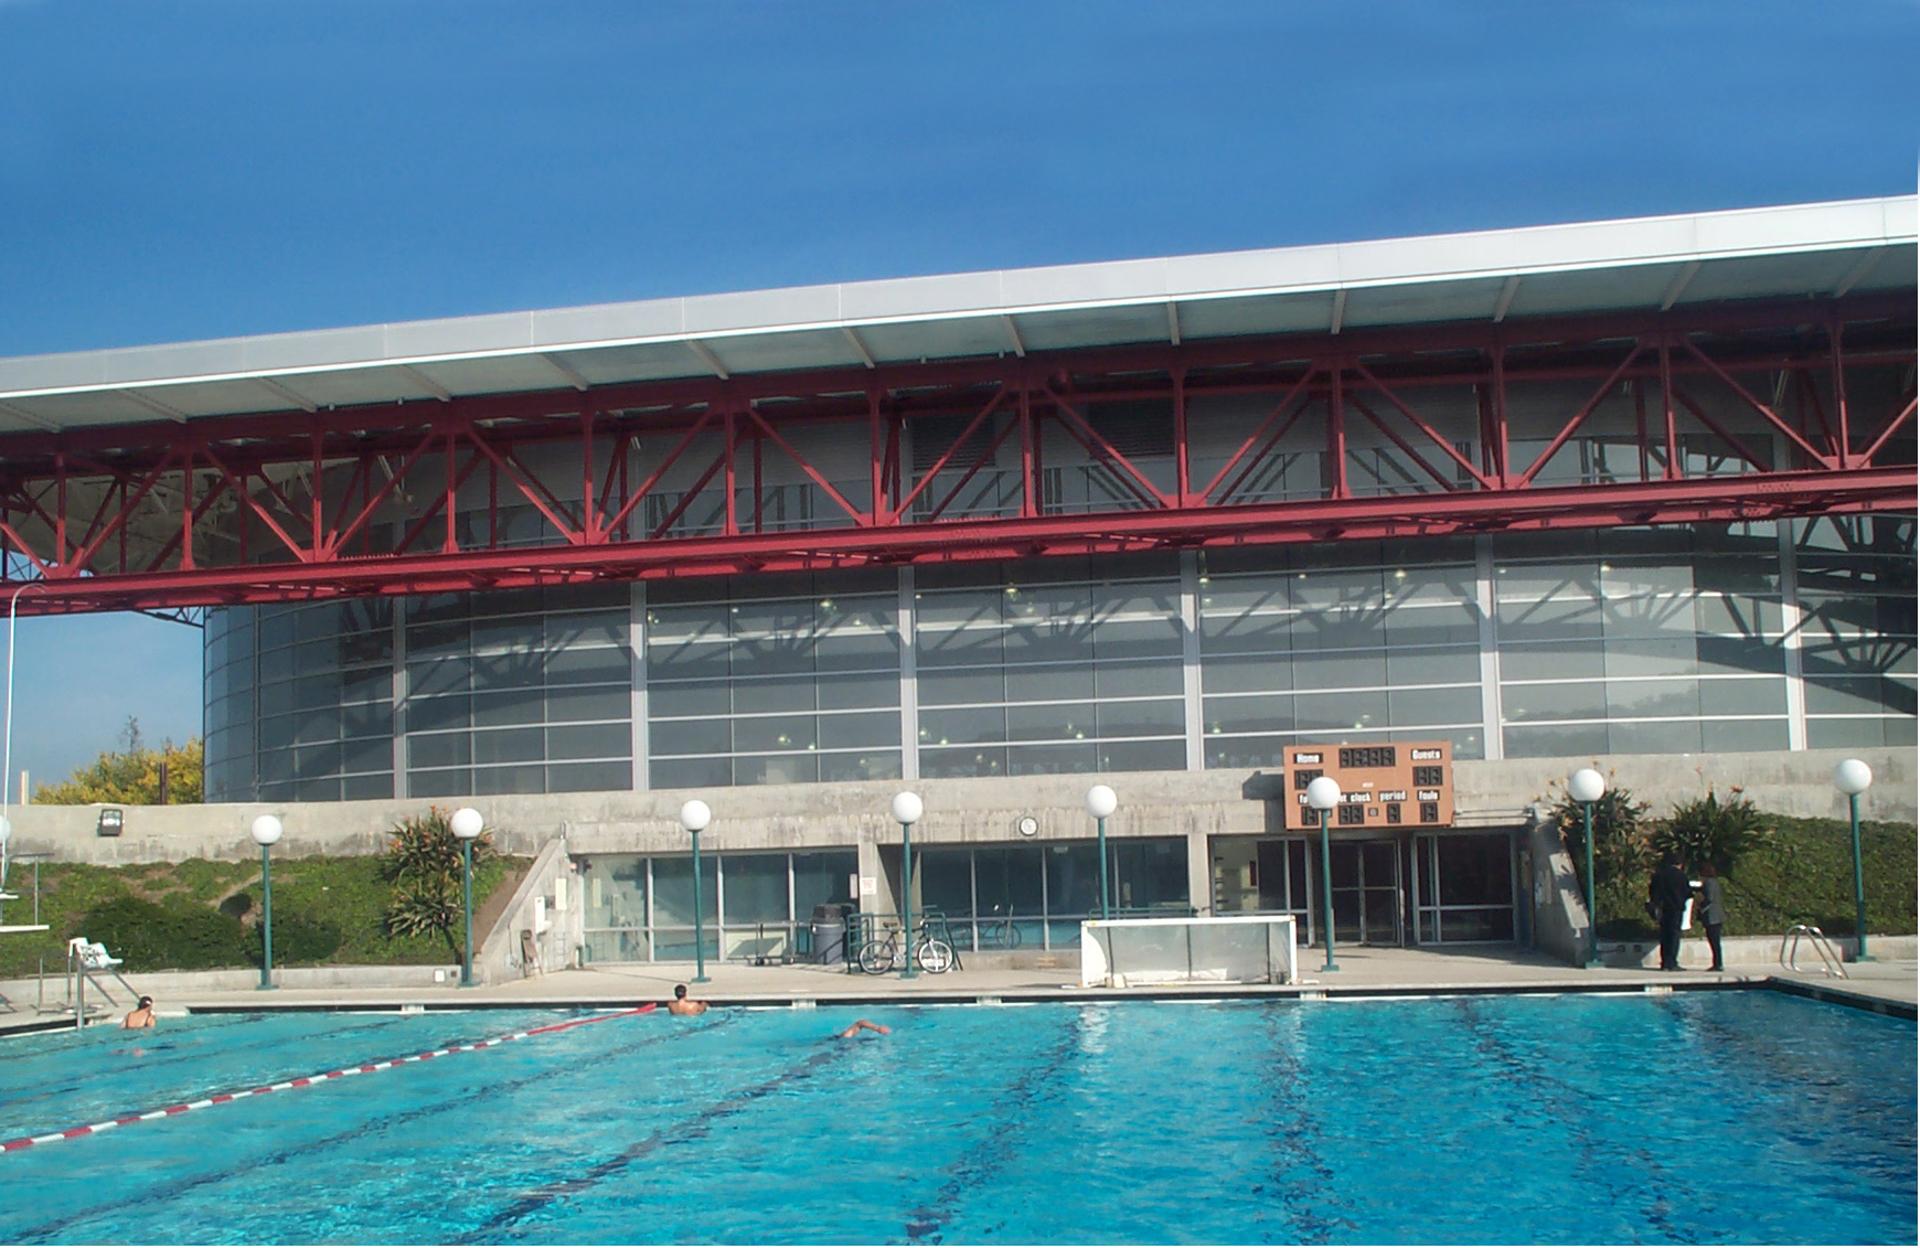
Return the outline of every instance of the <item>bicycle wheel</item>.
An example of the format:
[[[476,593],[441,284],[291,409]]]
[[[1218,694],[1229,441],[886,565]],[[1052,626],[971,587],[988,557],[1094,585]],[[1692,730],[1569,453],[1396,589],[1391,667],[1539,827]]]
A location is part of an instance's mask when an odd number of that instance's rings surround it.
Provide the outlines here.
[[[1009,919],[1002,926],[1002,946],[1009,950],[1016,949],[1020,946],[1021,938],[1019,928]]]
[[[894,948],[892,942],[876,939],[869,942],[860,949],[856,962],[864,972],[871,975],[880,975],[893,968]]]
[[[932,974],[940,974],[949,971],[954,963],[954,951],[948,943],[939,939],[931,938],[920,942],[916,950],[916,959],[922,970]]]

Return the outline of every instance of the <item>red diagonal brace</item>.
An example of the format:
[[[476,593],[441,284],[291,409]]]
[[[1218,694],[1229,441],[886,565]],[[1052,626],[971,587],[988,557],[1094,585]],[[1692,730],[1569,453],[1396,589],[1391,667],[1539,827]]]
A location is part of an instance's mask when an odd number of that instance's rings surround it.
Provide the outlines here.
[[[1163,492],[1122,453],[1094,429],[1077,409],[1049,385],[1042,387],[1055,405],[1057,413],[1068,418],[1085,435],[1082,441],[1096,456],[1117,465],[1147,492],[1147,501],[1165,508],[1174,507],[1174,499]]]
[[[1423,457],[1403,438],[1355,394],[1347,394],[1346,399],[1362,414],[1444,490],[1451,491],[1457,489],[1457,483],[1450,480]]]
[[[1771,466],[1714,418],[1676,384],[1673,388],[1675,398],[1714,433],[1731,446],[1748,464],[1763,471],[1770,470]]]
[[[222,478],[243,502],[247,508],[257,516],[301,562],[311,561],[313,553],[301,547],[260,503],[255,499],[242,481],[237,480],[210,448],[201,447],[200,452],[220,474]],[[262,479],[272,493],[278,494],[262,472]]]
[[[1282,398],[1199,493],[1198,497],[1203,503],[1210,499],[1219,485],[1266,434],[1270,426],[1281,419],[1282,415],[1311,380],[1319,368],[1318,362],[1311,362],[1303,374],[1284,394]],[[1300,413],[1297,409],[1287,422],[1289,427]],[[1235,489],[1245,477],[1244,473],[1234,481]],[[1265,445],[1270,446],[1274,443],[1270,441]]]
[[[1604,398],[1626,370],[1643,351],[1645,344],[1637,339],[1634,347],[1559,432],[1515,484],[1515,488],[1526,488]]]
[[[1495,488],[1495,482],[1479,470],[1468,460],[1459,454],[1451,442],[1433,428],[1360,362],[1355,360],[1348,363],[1370,385],[1384,397],[1450,458],[1473,477],[1482,488]],[[1394,436],[1379,419],[1362,407],[1363,411],[1390,437]],[[1349,399],[1359,404],[1358,396],[1348,395]],[[1402,443],[1403,450],[1412,451]]]
[[[628,496],[620,508],[609,520],[606,526],[608,530],[618,529],[626,520],[635,507],[647,496],[701,431],[706,427],[713,415],[713,410],[709,408],[703,411],[698,419],[680,438],[661,462],[633,493]]]
[[[984,407],[977,413],[950,447],[930,468],[892,511],[895,520],[906,514],[909,508],[937,477],[961,447],[967,443],[982,422],[993,413],[1006,396],[1008,387],[1003,383]]]
[[[501,471],[515,488],[573,545],[582,545],[582,536],[568,521],[547,505],[518,469],[494,450],[476,428],[468,428],[464,436]]]
[[[822,474],[767,421],[755,407],[750,404],[746,408],[749,418],[800,467],[801,471],[818,487],[827,493],[832,500],[860,527],[869,524],[869,518],[849,502]]]
[[[1846,447],[1842,446],[1840,460],[1822,454],[1767,405],[1763,403],[1722,367],[1699,350],[1685,334],[1679,337],[1680,344],[1692,355],[1728,385],[1744,400],[1779,430],[1813,462],[1828,468],[1844,466]]]
[[[368,523],[378,508],[397,487],[406,474],[431,447],[436,439],[437,431],[430,429],[417,447],[404,458],[385,484],[364,502],[359,512],[343,526],[336,528],[329,536],[326,548],[329,553],[338,552]]]
[[[1870,466],[1874,457],[1898,428],[1914,415],[1916,410],[1916,399],[1910,396],[1906,403],[1885,428],[1863,453],[1855,458],[1857,463]]]

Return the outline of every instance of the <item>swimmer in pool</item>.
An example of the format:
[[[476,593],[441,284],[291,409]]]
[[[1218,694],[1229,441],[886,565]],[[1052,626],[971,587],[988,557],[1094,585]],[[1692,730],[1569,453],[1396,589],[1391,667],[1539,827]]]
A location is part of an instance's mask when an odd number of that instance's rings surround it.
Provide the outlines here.
[[[852,1039],[858,1036],[860,1032],[867,1031],[882,1035],[890,1035],[890,1029],[884,1025],[874,1023],[868,1020],[861,1019],[837,1034],[836,1039]]]
[[[152,1029],[156,1026],[152,997],[143,995],[138,1001],[136,1007],[125,1016],[122,1025],[123,1029]]]
[[[675,986],[673,1000],[668,1003],[668,1013],[677,1016],[695,1016],[705,1013],[709,1007],[707,1003],[689,999],[687,986],[683,983]]]

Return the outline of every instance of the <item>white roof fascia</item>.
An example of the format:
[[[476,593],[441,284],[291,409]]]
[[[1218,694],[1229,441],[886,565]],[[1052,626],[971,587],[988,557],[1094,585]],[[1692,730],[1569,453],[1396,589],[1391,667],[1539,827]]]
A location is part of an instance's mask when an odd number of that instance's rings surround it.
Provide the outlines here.
[[[1332,291],[1851,249],[1916,242],[1920,197],[1902,196],[1384,240],[788,288],[0,359],[0,399],[278,377],[759,335]],[[140,356],[193,353],[208,365],[201,371],[138,372]],[[468,349],[419,350],[423,340],[480,340]],[[599,333],[541,334],[542,322],[562,322]],[[6,386],[8,375],[37,372],[47,377],[40,384]],[[357,346],[347,359],[325,349],[331,339]],[[233,354],[268,356],[275,361],[250,368]],[[606,333],[620,321],[640,332]],[[70,372],[69,381],[45,375]]]

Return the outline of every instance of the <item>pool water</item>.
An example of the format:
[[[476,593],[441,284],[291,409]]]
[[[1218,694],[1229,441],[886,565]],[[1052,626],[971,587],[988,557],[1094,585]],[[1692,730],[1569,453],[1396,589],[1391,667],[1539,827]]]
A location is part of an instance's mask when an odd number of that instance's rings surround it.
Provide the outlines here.
[[[1073,1004],[1001,1007],[715,1011],[698,1019],[631,1016],[0,1155],[0,1241],[29,1243],[600,1242],[1915,1242],[1916,1232],[1915,1025],[1760,990],[1663,996],[1464,997],[1390,1001]],[[0,1042],[0,1139],[52,1131],[234,1089],[522,1030],[563,1016],[550,1011],[412,1014],[269,1014],[164,1020],[158,1033],[55,1033]],[[892,1026],[892,1035],[839,1042],[829,1035],[862,1014]]]

